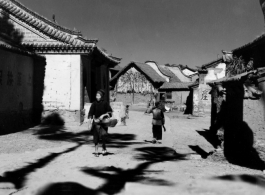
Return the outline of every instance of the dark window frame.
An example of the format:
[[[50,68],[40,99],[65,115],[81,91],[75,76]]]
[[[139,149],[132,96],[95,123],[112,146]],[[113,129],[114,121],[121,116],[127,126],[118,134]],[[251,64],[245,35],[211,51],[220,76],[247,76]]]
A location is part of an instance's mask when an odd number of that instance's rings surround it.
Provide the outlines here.
[[[172,91],[167,91],[166,94],[166,99],[172,99]]]

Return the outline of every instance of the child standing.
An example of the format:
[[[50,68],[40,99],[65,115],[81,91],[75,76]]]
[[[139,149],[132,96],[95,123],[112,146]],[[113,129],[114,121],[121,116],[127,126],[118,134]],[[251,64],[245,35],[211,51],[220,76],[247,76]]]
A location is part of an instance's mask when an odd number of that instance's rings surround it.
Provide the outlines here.
[[[162,126],[164,127],[165,120],[163,112],[160,107],[160,103],[159,102],[155,102],[155,106],[152,111],[153,116],[152,123],[153,140],[152,143],[154,143],[159,142],[157,143],[161,144],[162,138]],[[166,131],[165,127],[164,130],[165,131]]]

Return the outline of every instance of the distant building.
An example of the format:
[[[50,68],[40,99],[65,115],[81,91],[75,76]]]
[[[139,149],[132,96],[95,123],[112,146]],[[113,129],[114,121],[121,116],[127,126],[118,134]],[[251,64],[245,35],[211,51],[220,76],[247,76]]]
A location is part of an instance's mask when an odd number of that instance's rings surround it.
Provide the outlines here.
[[[114,89],[115,93],[117,93],[116,101],[122,101],[127,104],[143,102],[146,102],[151,99],[152,96],[157,93],[159,88],[166,80],[162,77],[150,66],[148,64],[136,62],[131,62],[121,70],[110,80],[110,84]]]
[[[190,91],[188,86],[192,83],[192,76],[188,76],[183,73],[180,67],[172,67],[177,69],[173,72],[168,65],[159,65],[153,61],[147,61],[144,63],[132,62],[126,66],[118,73],[111,79],[110,83],[113,89],[114,89],[113,94],[117,93],[116,96],[116,101],[120,101],[124,102],[128,104],[132,103],[132,86],[128,79],[128,73],[133,72],[137,75],[135,78],[139,78],[135,84],[134,91],[134,103],[141,103],[146,102],[151,99],[154,94],[156,97],[157,101],[165,101],[168,107],[180,107],[187,103],[187,99],[189,95]],[[183,80],[190,81],[188,82],[182,82],[180,78],[177,75],[180,75]],[[196,70],[191,75],[195,76]],[[176,76],[174,72],[178,72]],[[142,75],[142,77],[136,74]]]
[[[218,59],[213,61],[209,63],[202,65],[200,70],[198,70],[198,74],[199,78],[194,83],[189,86],[193,97],[192,112],[195,115],[199,115],[210,114],[211,112],[211,106],[212,106],[211,102],[211,98],[212,98],[210,93],[211,91],[211,87],[206,82],[214,80],[225,77],[226,64],[224,63],[222,58]]]

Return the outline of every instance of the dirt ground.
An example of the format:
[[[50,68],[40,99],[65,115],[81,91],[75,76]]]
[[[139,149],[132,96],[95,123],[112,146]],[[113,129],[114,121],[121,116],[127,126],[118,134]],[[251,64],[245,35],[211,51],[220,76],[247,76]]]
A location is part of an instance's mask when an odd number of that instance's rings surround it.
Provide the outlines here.
[[[205,158],[209,152],[214,151],[214,146],[208,142],[203,133],[209,128],[210,117],[188,118],[178,113],[170,113],[166,119],[166,127],[167,131],[163,133],[163,144],[150,144],[152,138],[151,127],[151,116],[143,114],[144,108],[136,107],[131,109],[130,117],[127,121],[127,126],[119,126],[109,129],[108,155],[95,157],[92,137],[86,130],[86,123],[81,126],[53,127],[42,128],[37,127],[18,133],[0,136],[0,194],[50,195],[57,194],[69,195],[84,194],[181,194],[219,195],[223,194],[258,195],[265,193],[265,177],[261,171],[230,164],[226,162],[215,162]]]

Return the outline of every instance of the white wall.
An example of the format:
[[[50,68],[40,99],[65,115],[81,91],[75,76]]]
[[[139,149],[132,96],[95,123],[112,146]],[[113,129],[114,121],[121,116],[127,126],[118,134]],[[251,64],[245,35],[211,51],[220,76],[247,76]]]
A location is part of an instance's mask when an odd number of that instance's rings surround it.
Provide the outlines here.
[[[81,102],[80,93],[80,74],[81,60],[80,55],[45,55],[47,64],[46,67],[44,84],[45,86],[44,92],[43,101],[44,110],[50,110],[58,108],[59,109],[76,110],[80,110],[80,100]]]

